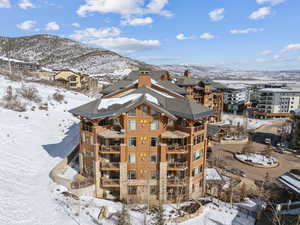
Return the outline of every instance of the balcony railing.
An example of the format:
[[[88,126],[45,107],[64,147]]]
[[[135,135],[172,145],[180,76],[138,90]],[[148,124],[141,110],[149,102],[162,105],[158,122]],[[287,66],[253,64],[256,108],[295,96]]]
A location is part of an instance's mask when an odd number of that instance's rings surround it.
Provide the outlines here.
[[[194,128],[194,132],[198,132],[199,131],[204,130],[204,125],[199,125],[201,126],[195,126]]]
[[[109,146],[101,145],[100,150],[102,152],[120,152],[120,146],[118,145],[111,145]]]
[[[187,146],[185,145],[168,145],[168,152],[187,152]]]
[[[101,179],[102,185],[119,185],[120,184],[120,180],[118,179],[111,179],[107,178],[103,178]]]
[[[168,178],[167,181],[167,185],[186,185],[187,183],[185,178],[179,178],[171,177],[173,178]]]
[[[120,166],[121,165],[117,162],[101,162],[100,166],[102,167],[100,168],[109,169],[118,169]]]
[[[168,168],[181,169],[186,169],[187,167],[187,163],[185,162],[168,162]]]

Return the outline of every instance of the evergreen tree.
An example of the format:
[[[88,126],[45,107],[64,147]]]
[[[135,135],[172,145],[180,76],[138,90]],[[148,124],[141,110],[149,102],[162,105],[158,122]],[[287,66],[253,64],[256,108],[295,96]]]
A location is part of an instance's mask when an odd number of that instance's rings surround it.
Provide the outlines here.
[[[289,145],[290,148],[299,150],[300,146],[300,122],[297,122],[297,123],[293,132],[292,139],[290,143],[290,147]]]
[[[122,211],[120,213],[119,219],[117,223],[117,225],[130,225],[130,220],[128,210],[125,204],[123,204],[122,207]]]
[[[164,217],[164,212],[163,205],[161,204],[159,204],[158,210],[155,217],[155,225],[165,225],[166,221]]]

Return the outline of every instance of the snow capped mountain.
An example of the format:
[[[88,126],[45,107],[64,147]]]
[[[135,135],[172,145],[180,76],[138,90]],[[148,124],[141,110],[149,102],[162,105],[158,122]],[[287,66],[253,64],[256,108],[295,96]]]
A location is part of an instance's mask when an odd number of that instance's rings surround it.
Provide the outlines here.
[[[89,74],[94,75],[118,75],[122,76],[126,72],[145,66],[145,63],[122,56],[114,52],[108,50],[97,48],[92,48],[86,45],[69,39],[51,35],[33,35],[35,36],[15,37],[17,38],[0,37],[0,56],[28,62],[38,63],[45,67],[52,69],[61,69],[65,68],[84,71]]]
[[[210,66],[195,65],[185,64],[172,64],[170,65],[160,65],[160,67],[176,75],[182,75],[186,69],[192,70],[193,75],[197,77],[213,79],[219,80],[220,79],[231,79],[235,80],[240,79],[248,79],[271,80],[300,80],[300,70],[294,71],[259,71],[235,70],[227,68],[218,67]]]

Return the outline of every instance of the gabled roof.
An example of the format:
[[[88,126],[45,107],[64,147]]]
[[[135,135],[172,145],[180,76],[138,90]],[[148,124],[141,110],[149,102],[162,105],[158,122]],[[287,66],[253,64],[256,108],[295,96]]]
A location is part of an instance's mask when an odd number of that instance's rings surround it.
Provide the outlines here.
[[[293,169],[295,170],[290,170],[290,171],[285,173],[278,178],[278,180],[290,189],[299,194],[300,194],[300,170],[298,169]]]
[[[185,89],[178,86],[170,81],[166,80],[162,80],[164,81],[159,81],[158,84],[165,88],[180,94],[187,94],[186,90]]]
[[[176,85],[183,86],[194,86],[198,85],[199,81],[198,79],[187,77],[181,77],[177,79],[175,83]]]
[[[114,117],[119,115],[123,112],[125,112],[138,104],[145,102],[174,120],[177,116],[179,117],[196,120],[207,116],[215,114],[215,112],[207,108],[193,100],[191,100],[184,98],[176,98],[167,94],[148,87],[144,86],[122,96],[117,98],[107,98],[99,99],[73,109],[69,111],[75,115],[79,115],[93,119],[106,117],[110,116]]]
[[[162,76],[168,73],[166,70],[157,70],[153,71],[149,71],[149,74],[151,78],[157,81],[159,81],[161,77]],[[126,79],[127,80],[137,80],[140,74],[140,71],[133,71],[131,72],[130,72]],[[148,70],[150,69],[146,69],[144,70]]]
[[[120,90],[124,89],[134,83],[133,82],[132,80],[122,80],[120,81],[119,81],[115,83],[114,83],[101,91],[101,93],[105,94],[106,95]]]

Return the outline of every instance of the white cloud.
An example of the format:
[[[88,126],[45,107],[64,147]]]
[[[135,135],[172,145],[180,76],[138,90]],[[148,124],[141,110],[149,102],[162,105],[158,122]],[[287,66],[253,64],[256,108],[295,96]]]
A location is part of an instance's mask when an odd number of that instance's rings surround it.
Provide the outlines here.
[[[60,26],[55,22],[49,22],[46,26],[46,28],[45,29],[49,31],[53,30],[51,31],[53,31],[61,29],[60,28]]]
[[[159,48],[160,46],[160,41],[158,40],[138,40],[133,38],[123,37],[117,37],[115,38],[97,39],[89,41],[90,44],[94,44],[104,48],[112,50],[123,53],[134,53],[134,52],[150,50]]]
[[[0,0],[0,8],[10,8],[11,7],[10,0]]]
[[[22,30],[29,30],[34,31],[32,30],[37,31],[38,31],[37,27],[36,29],[35,26],[37,22],[32,20],[28,20],[26,21],[25,21],[19,24],[17,24],[17,28],[21,29]]]
[[[300,51],[300,44],[290,44],[281,50],[284,52],[293,51]]]
[[[20,0],[19,4],[18,5],[20,8],[25,10],[29,8],[34,8],[35,6],[29,1],[31,0]]]
[[[121,31],[119,28],[115,27],[109,27],[105,28],[101,28],[99,29],[93,28],[88,28],[84,30],[76,30],[75,33],[71,35],[71,37],[77,40],[85,41],[89,41],[94,39],[111,37],[115,37],[120,35]]]
[[[286,1],[284,0],[257,0],[255,1],[259,4],[268,4],[275,5],[280,4]]]
[[[209,12],[209,17],[210,17],[212,21],[219,21],[223,19],[224,17],[224,12],[225,12],[224,8],[218,8],[220,9],[216,9],[214,10]]]
[[[234,29],[229,32],[232,34],[245,34],[252,33],[261,32],[265,30],[262,28],[248,28],[246,29]]]
[[[121,25],[137,26],[141,26],[148,25],[152,23],[153,23],[153,19],[151,17],[148,17],[144,18],[129,18],[125,20],[121,21]]]
[[[72,26],[79,28],[80,26],[80,24],[78,23],[72,23]]]
[[[119,14],[123,16],[134,15],[157,14],[163,15],[167,17],[173,16],[171,12],[163,9],[169,1],[167,0],[151,0],[146,6],[143,0],[121,0],[123,1],[117,0],[85,0],[85,4],[80,6],[78,10],[77,9],[77,14],[81,16],[86,16],[88,12],[111,13],[115,13]]]
[[[263,19],[267,16],[271,14],[271,8],[269,7],[264,7],[260,8],[256,11],[255,11],[252,13],[251,14],[249,17],[251,19],[256,20]]]
[[[202,39],[211,40],[209,39],[214,39],[215,37],[215,36],[209,33],[204,33],[199,37]]]
[[[181,40],[195,39],[194,38],[193,36],[186,37],[188,36],[186,36],[182,33],[178,34],[176,37],[176,39]]]
[[[263,51],[259,54],[264,55],[271,55],[273,52],[270,50],[266,50],[264,51]]]

